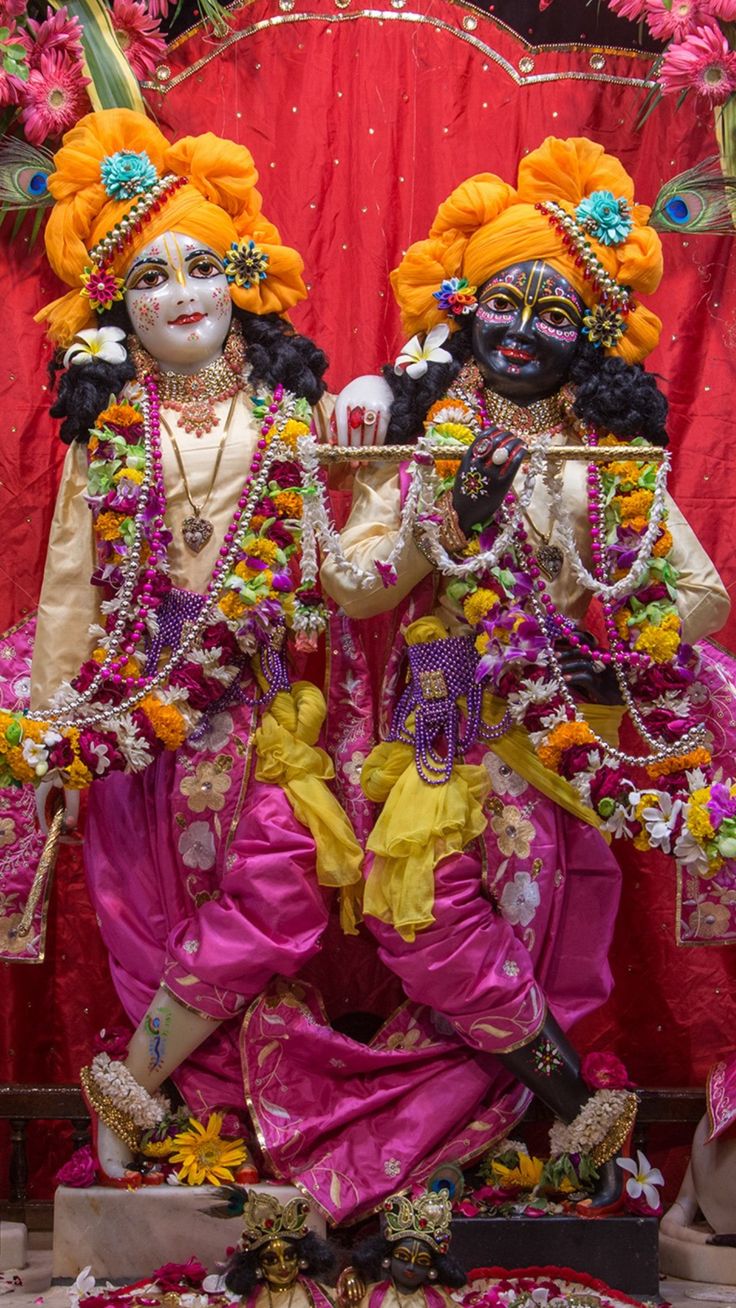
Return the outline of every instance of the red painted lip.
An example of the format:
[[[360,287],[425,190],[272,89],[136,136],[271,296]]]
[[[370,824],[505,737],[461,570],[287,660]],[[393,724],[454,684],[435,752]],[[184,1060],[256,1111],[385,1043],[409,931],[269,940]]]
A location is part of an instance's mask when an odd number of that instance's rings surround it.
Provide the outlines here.
[[[532,360],[535,356],[533,353],[522,349],[511,347],[499,348],[499,353],[504,357],[510,360],[518,362],[527,362]]]
[[[198,313],[182,314],[175,319],[170,321],[169,325],[188,325],[197,323],[203,320],[207,316],[199,311]]]

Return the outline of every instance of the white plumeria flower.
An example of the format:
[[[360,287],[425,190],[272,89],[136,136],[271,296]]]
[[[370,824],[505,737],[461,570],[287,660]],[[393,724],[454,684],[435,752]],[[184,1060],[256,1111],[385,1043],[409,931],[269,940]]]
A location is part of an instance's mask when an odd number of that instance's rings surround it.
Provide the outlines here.
[[[91,1273],[91,1266],[89,1265],[81,1270],[72,1286],[69,1287],[69,1297],[72,1308],[78,1308],[80,1300],[92,1294],[96,1285],[95,1277]]]
[[[701,844],[688,829],[683,829],[675,843],[674,855],[678,862],[686,867],[688,871],[696,875],[701,875],[708,871],[708,857]]]
[[[626,1182],[626,1190],[628,1195],[635,1200],[643,1196],[648,1206],[653,1209],[658,1209],[660,1201],[657,1187],[664,1185],[664,1178],[659,1168],[653,1168],[646,1157],[641,1151],[637,1151],[637,1162],[630,1158],[618,1157],[617,1162],[619,1167],[623,1170],[632,1174]]]
[[[630,837],[632,833],[627,821],[627,814],[623,808],[617,806],[608,818],[601,822],[600,830],[609,832],[616,838],[626,838]]]
[[[680,800],[673,801],[671,796],[664,794],[660,797],[658,807],[648,807],[643,810],[642,815],[650,843],[653,848],[660,848],[666,854],[670,853],[671,836],[678,820],[682,805]]]
[[[449,327],[445,324],[438,324],[429,331],[422,342],[417,334],[404,345],[394,364],[394,373],[399,374],[405,372],[413,379],[418,379],[426,373],[430,362],[439,363],[450,363],[453,355],[441,347],[449,335]]]
[[[125,332],[120,328],[112,326],[85,329],[78,332],[64,356],[63,362],[64,368],[73,365],[85,365],[96,359],[111,363],[123,363],[126,358],[126,349],[119,343],[125,339]]]

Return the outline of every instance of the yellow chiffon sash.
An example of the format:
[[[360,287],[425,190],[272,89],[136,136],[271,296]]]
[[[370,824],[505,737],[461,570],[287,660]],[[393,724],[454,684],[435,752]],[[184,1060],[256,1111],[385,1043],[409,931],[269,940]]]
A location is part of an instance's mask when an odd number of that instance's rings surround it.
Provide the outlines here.
[[[482,806],[491,788],[490,776],[484,766],[456,763],[447,782],[436,787],[425,782],[417,773],[413,748],[404,742],[378,744],[368,757],[362,769],[361,784],[367,798],[384,806],[366,844],[375,857],[365,887],[364,912],[392,924],[405,940],[414,941],[416,933],[434,921],[434,869],[442,858],[461,851],[484,831],[488,822]],[[546,769],[537,757],[525,728],[515,724],[506,735],[488,748],[546,796],[577,817],[599,828],[600,817],[584,804],[570,782]],[[581,711],[593,729],[609,743],[616,744],[623,708],[587,704]],[[445,638],[445,628],[433,617],[413,623],[404,634],[409,644]],[[484,697],[483,718],[490,725],[500,720],[506,705],[489,693]]]
[[[362,881],[361,876],[362,852],[347,816],[326,783],[334,777],[334,768],[325,751],[315,745],[326,715],[326,706],[321,691],[304,681],[295,683],[289,692],[280,692],[274,698],[255,733],[256,764],[255,775],[258,780],[281,786],[286,794],[295,816],[310,832],[315,842],[317,877],[320,885],[336,888],[340,891],[340,920],[343,931],[355,935],[361,915]]]

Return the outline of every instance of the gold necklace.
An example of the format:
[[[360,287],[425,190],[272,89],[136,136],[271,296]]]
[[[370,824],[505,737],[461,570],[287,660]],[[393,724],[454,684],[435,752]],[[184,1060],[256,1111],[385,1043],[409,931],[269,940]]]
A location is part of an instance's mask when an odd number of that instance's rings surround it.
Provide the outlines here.
[[[296,1286],[298,1282],[296,1279],[289,1288],[285,1308],[291,1308]],[[266,1288],[269,1306],[269,1308],[274,1308],[272,1287],[266,1282]],[[285,1293],[286,1287],[284,1289],[275,1291],[278,1295]]]
[[[176,459],[183,484],[186,497],[192,510],[192,515],[185,517],[181,527],[181,533],[185,544],[191,552],[198,554],[210,540],[214,529],[213,522],[201,516],[214,489],[237,400],[237,393],[232,398],[216,455],[212,477],[204,500],[197,505],[192,497],[181,453],[173,431],[164,417],[160,414],[160,421],[167,431]]]
[[[246,388],[245,371],[245,346],[240,325],[237,321],[232,324],[222,355],[207,366],[192,374],[163,371],[157,362],[145,349],[136,337],[128,338],[128,349],[137,371],[138,380],[142,382],[144,376],[152,374],[156,380],[161,405],[174,410],[179,414],[182,428],[189,433],[193,432],[198,438],[220,424],[214,408],[217,403],[235,396]]]
[[[566,411],[567,398],[563,390],[525,406],[520,405],[488,388],[477,364],[473,359],[465,364],[452,389],[461,391],[461,396],[472,409],[477,411],[480,401],[486,413],[477,415],[481,421],[484,416],[494,425],[517,436],[529,438],[543,434],[551,434],[563,428]]]
[[[525,406],[521,406],[493,391],[486,390],[484,398],[488,414],[495,425],[522,437],[531,437],[554,432],[562,428],[563,414],[560,393],[558,393]]]

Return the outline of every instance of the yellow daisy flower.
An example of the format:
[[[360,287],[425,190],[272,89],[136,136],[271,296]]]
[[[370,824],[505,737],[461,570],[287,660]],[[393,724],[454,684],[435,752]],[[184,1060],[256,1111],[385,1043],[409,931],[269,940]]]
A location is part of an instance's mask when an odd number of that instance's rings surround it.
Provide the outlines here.
[[[525,1190],[533,1190],[540,1184],[543,1170],[543,1160],[520,1152],[518,1156],[518,1165],[513,1168],[508,1167],[495,1159],[491,1165],[493,1179],[502,1189],[513,1189],[518,1187]]]
[[[220,1133],[223,1119],[222,1113],[211,1113],[206,1126],[194,1118],[190,1118],[190,1126],[175,1136],[173,1142],[177,1152],[171,1153],[170,1162],[181,1165],[178,1174],[181,1181],[193,1185],[210,1184],[219,1185],[225,1182],[233,1182],[234,1171],[247,1160],[247,1151],[242,1139],[230,1140],[223,1139]]]

